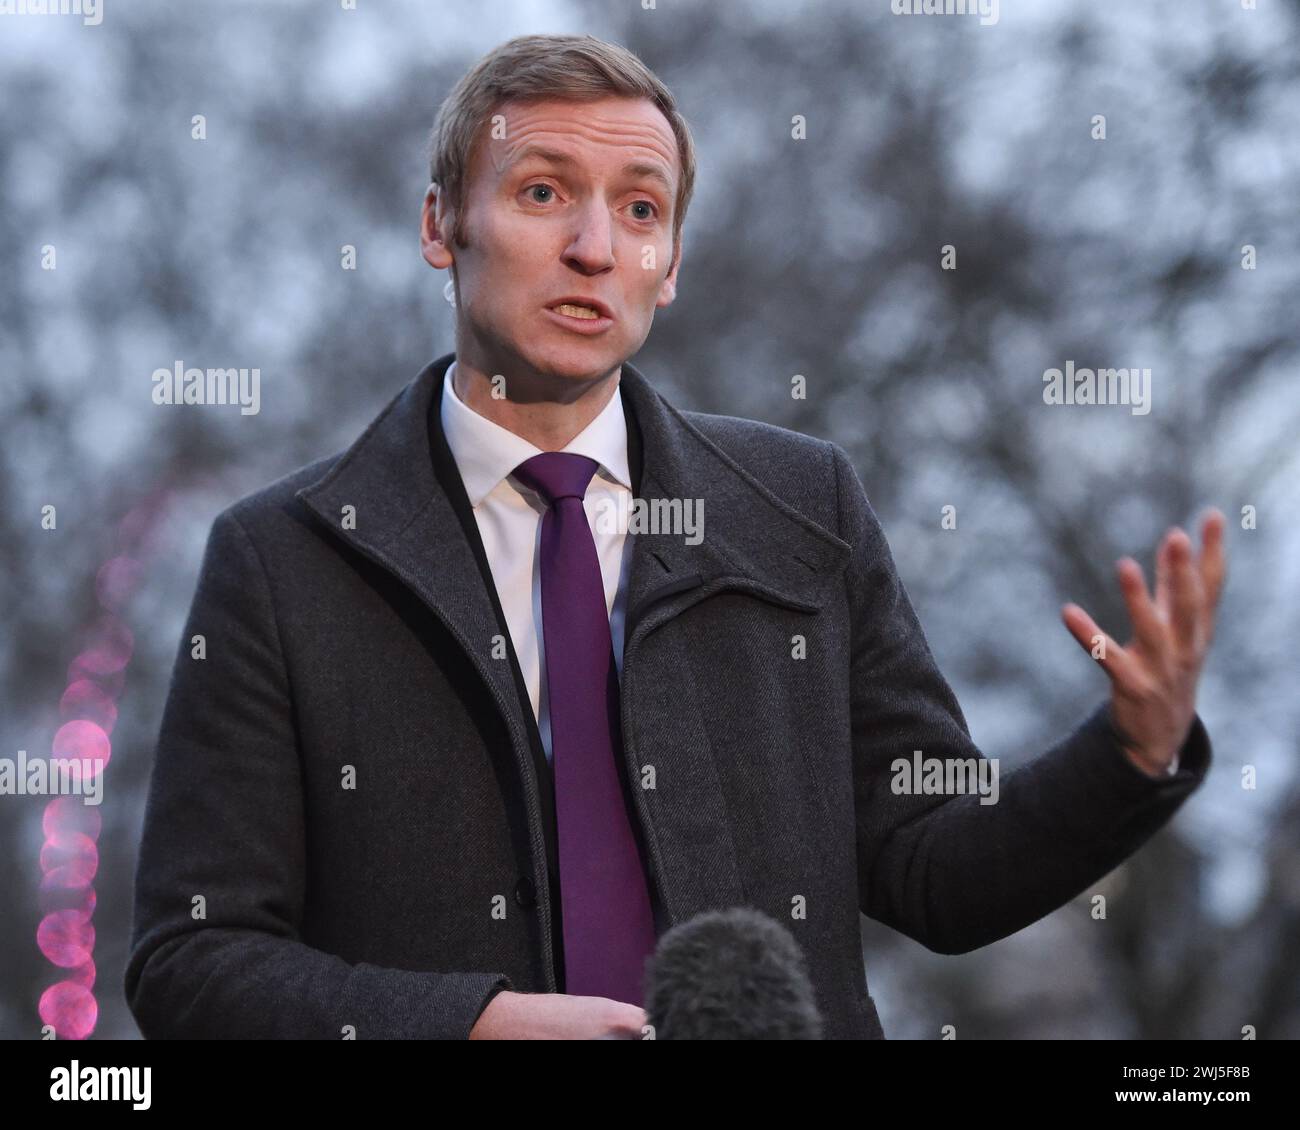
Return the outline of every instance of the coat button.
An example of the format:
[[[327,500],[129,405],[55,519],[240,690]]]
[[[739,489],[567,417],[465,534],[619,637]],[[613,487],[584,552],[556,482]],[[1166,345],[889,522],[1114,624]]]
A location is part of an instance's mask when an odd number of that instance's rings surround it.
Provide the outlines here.
[[[536,897],[535,886],[531,879],[524,877],[519,880],[514,891],[515,899],[518,905],[525,908],[530,908],[536,905]]]

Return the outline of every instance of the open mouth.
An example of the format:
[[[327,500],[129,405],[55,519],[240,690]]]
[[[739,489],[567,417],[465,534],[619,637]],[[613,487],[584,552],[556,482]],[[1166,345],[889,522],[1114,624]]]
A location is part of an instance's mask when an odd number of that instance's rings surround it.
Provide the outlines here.
[[[595,337],[609,332],[616,324],[612,312],[600,299],[577,295],[572,295],[554,303],[546,308],[554,323],[565,332],[588,337]]]
[[[551,308],[560,313],[574,317],[593,320],[603,317],[599,311],[589,306],[569,303],[562,303]]]
[[[579,294],[571,294],[553,301],[548,308],[553,312],[568,318],[587,321],[614,321],[613,312],[604,302],[594,296]]]

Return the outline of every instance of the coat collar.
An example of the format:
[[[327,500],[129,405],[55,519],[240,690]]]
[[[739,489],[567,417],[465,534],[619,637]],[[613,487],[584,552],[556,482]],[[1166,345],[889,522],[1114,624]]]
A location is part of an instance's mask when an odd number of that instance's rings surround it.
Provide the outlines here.
[[[648,631],[709,592],[733,587],[803,611],[816,611],[850,554],[846,543],[779,500],[665,399],[635,367],[624,362],[619,380],[628,426],[634,497],[648,499],[703,499],[703,538],[694,546],[672,532],[638,533],[633,539],[628,598],[628,647],[639,630]],[[446,457],[439,412],[444,376],[455,354],[446,354],[415,376],[320,479],[299,490],[296,496],[348,543],[394,572],[423,599],[474,652],[497,630],[477,565],[449,491],[437,471],[439,451]],[[355,508],[355,528],[346,528],[341,517],[346,506]]]

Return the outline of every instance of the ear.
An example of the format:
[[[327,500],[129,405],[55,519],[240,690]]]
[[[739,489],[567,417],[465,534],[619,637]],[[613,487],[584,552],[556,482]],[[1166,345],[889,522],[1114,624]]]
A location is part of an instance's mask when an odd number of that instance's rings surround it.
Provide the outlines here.
[[[426,192],[421,211],[420,235],[422,256],[434,269],[447,269],[453,264],[454,257],[448,245],[454,215],[446,206],[445,199],[436,183],[431,183]]]
[[[676,257],[672,268],[661,285],[655,305],[660,308],[666,308],[675,300],[677,277],[682,259],[681,243],[679,243],[676,250]]]

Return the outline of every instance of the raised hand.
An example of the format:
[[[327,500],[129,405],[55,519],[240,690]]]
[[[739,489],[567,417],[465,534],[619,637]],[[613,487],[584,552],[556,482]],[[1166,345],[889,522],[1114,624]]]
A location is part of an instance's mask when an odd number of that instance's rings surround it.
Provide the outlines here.
[[[1215,615],[1225,573],[1224,514],[1213,508],[1203,519],[1201,554],[1194,559],[1192,541],[1180,527],[1167,531],[1157,551],[1155,599],[1151,599],[1140,564],[1126,556],[1117,563],[1119,581],[1136,635],[1124,648],[1102,630],[1085,610],[1072,602],[1062,606],[1062,619],[1073,636],[1103,667],[1112,683],[1111,717],[1127,756],[1142,771],[1155,778],[1166,775],[1188,734],[1195,714],[1196,684],[1213,636]]]

